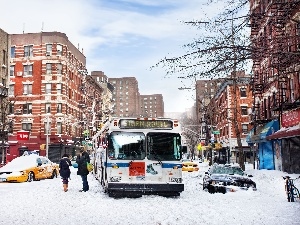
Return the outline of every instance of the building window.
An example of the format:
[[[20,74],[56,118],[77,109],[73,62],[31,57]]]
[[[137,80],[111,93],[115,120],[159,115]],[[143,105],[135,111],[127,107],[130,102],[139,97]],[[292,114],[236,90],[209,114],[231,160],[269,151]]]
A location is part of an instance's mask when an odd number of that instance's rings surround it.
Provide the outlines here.
[[[46,103],[45,106],[45,113],[51,113],[51,103]]]
[[[51,94],[51,83],[46,83],[45,88],[45,93],[47,94]]]
[[[31,131],[32,127],[32,123],[22,123],[22,130]]]
[[[11,58],[15,58],[15,46],[14,46],[12,47],[11,48]]]
[[[243,97],[247,97],[247,95],[246,88],[240,88],[240,96]]]
[[[57,113],[62,113],[62,103],[58,103],[57,106]]]
[[[52,64],[51,63],[47,63],[46,66],[46,74],[52,74]]]
[[[62,134],[62,122],[57,122],[57,134]]]
[[[242,124],[242,133],[248,133],[248,124]]]
[[[51,134],[51,122],[45,122],[44,125],[44,134]]]
[[[32,63],[31,65],[25,65],[23,66],[23,70],[24,76],[32,75],[33,73],[32,74],[33,67]]]
[[[57,44],[57,55],[60,55],[61,57],[62,53],[62,48],[63,50],[62,45],[58,44]]]
[[[247,108],[247,106],[241,106],[241,115],[248,115]]]
[[[46,44],[46,56],[51,56],[52,54],[52,44]]]
[[[24,88],[23,94],[25,95],[32,94],[32,84],[23,84],[23,90]]]
[[[2,64],[5,65],[6,65],[6,52],[7,51],[3,50],[3,57]]]
[[[14,84],[10,84],[9,87],[8,94],[10,95],[14,95]]]
[[[10,76],[15,76],[15,67],[16,66],[12,65],[10,67]]]
[[[24,46],[24,57],[28,57],[33,56],[33,45],[27,45],[29,46]]]
[[[57,74],[62,74],[62,64],[57,64]]]
[[[14,114],[14,104],[13,103],[9,103],[9,114]]]
[[[23,105],[23,114],[32,114],[32,103],[26,103],[24,104]]]
[[[57,83],[56,86],[57,90],[57,94],[62,94],[62,84],[61,83]]]

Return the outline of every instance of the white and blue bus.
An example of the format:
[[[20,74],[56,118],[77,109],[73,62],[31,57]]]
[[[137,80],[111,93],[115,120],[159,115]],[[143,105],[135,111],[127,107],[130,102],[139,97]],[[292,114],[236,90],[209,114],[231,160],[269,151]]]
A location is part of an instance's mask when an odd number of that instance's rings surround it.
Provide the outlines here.
[[[182,181],[182,167],[181,160],[182,156],[181,147],[181,127],[178,120],[163,118],[113,118],[111,121],[107,122],[97,134],[93,138],[93,146],[95,150],[94,175],[103,187],[105,192],[111,197],[139,197],[150,194],[165,196],[179,196],[184,189],[184,185]]]

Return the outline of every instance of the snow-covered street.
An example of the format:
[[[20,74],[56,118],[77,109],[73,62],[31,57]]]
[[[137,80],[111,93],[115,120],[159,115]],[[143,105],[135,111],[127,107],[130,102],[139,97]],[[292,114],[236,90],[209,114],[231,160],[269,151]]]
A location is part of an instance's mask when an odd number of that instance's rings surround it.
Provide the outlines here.
[[[184,173],[185,191],[177,198],[168,198],[157,196],[145,196],[135,199],[124,198],[118,199],[109,198],[102,190],[97,180],[89,174],[90,191],[84,193],[77,191],[82,188],[80,177],[76,175],[76,169],[72,168],[72,174],[68,192],[63,192],[62,184],[60,178],[24,183],[0,183],[0,190],[1,198],[0,205],[1,211],[0,224],[7,225],[15,224],[22,225],[54,224],[65,225],[99,224],[104,225],[130,224],[163,225],[184,224],[182,225],[207,224],[266,224],[270,225],[295,224],[300,224],[300,201],[294,202],[288,202],[284,190],[283,171],[253,170],[251,165],[247,165],[246,173],[253,175],[253,179],[257,184],[257,191],[239,191],[235,192],[211,194],[202,190],[202,178],[199,177],[208,166],[200,166],[200,172]],[[300,180],[296,180],[296,186],[300,189]],[[290,174],[295,179],[300,174]]]

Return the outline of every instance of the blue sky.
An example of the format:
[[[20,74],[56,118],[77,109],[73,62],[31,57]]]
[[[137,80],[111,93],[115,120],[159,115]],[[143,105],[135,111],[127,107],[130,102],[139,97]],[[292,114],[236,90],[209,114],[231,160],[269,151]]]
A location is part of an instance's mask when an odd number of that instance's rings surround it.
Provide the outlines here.
[[[82,48],[87,59],[87,68],[89,72],[99,70],[103,71],[108,77],[122,77],[133,76],[137,78],[141,94],[163,94],[166,112],[181,112],[193,105],[195,92],[193,80],[181,80],[175,76],[167,77],[164,69],[160,67],[150,71],[150,67],[166,56],[174,56],[184,52],[183,45],[188,43],[202,33],[180,22],[184,21],[199,20],[206,14],[213,14],[219,8],[215,6],[204,6],[205,0],[190,0],[186,1],[180,0],[50,0],[16,0],[12,1],[6,0],[1,2],[0,28],[11,34],[23,33],[31,33],[43,31],[57,31],[65,33],[73,44]],[[179,87],[188,87],[192,90],[178,90]]]

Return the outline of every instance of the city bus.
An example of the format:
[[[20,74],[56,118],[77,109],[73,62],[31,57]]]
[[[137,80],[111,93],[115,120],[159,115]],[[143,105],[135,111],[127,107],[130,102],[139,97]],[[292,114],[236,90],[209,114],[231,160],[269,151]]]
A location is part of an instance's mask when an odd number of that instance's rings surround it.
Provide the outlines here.
[[[104,124],[101,129],[93,138],[93,145],[95,157],[94,166],[94,176],[100,183],[107,194],[111,197],[140,197],[143,195],[157,195],[169,197],[174,196],[179,196],[184,189],[184,185],[182,181],[182,167],[181,160],[182,156],[181,133],[181,127],[178,120],[165,118],[114,118]]]

